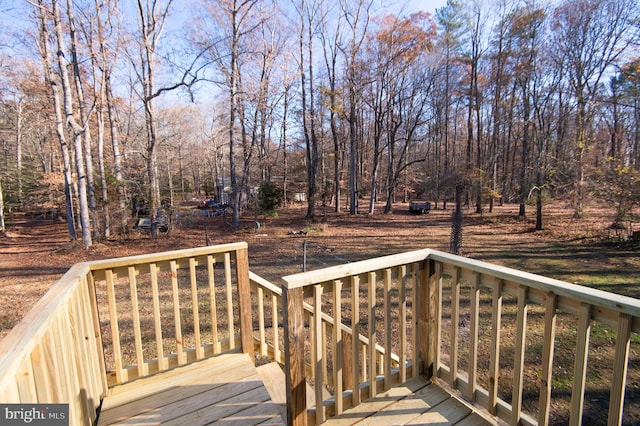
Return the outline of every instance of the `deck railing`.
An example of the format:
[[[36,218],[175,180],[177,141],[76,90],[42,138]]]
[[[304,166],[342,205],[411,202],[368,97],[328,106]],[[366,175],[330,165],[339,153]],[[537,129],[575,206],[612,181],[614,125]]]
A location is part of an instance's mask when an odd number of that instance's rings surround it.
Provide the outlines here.
[[[284,277],[285,330],[289,424],[319,423],[368,397],[376,394],[411,375],[425,374],[435,380],[443,380],[466,397],[511,424],[530,425],[556,423],[580,424],[585,413],[594,421],[617,425],[622,421],[625,407],[637,416],[640,380],[640,301],[511,269],[431,250],[421,250]],[[324,341],[324,332],[327,317],[354,336],[364,335],[373,344],[365,348],[348,343],[335,326]],[[314,383],[315,411],[306,406],[306,382]],[[309,322],[304,307],[309,300],[315,312],[322,312]],[[631,383],[627,385],[629,362],[634,366]],[[316,368],[310,377],[305,367],[308,363]],[[631,394],[625,405],[625,391]],[[557,410],[551,413],[552,399]],[[327,389],[331,395],[324,399]]]
[[[0,402],[5,403],[60,403],[69,404],[69,424],[91,425],[96,417],[96,411],[107,388],[95,295],[88,282],[89,268],[87,264],[77,264],[68,271],[0,343]]]
[[[247,249],[246,243],[224,245],[75,264],[50,290],[0,344],[0,402],[5,403],[69,403],[70,424],[93,424],[102,398],[111,386],[228,351],[242,351],[254,356],[252,332]]]
[[[122,383],[225,352],[242,349],[253,356],[252,325],[249,292],[247,244],[238,243],[92,262],[90,279],[96,289],[108,374],[107,379],[109,386]]]

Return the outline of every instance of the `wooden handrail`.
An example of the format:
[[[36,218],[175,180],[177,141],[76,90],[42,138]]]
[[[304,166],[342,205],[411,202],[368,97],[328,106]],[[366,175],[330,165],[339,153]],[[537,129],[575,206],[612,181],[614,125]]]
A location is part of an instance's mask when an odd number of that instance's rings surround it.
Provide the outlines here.
[[[73,266],[36,304],[0,343],[0,400],[4,403],[69,403],[69,424],[92,424],[97,415],[96,411],[108,387],[104,369],[100,329],[98,325],[95,298],[91,287],[88,283],[89,265],[84,262]]]

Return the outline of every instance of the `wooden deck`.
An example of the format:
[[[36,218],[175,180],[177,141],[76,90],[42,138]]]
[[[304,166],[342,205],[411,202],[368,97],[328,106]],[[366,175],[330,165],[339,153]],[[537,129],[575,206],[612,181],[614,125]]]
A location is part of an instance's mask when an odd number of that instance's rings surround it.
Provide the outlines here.
[[[555,414],[569,413],[569,423],[577,424],[585,417],[601,425],[635,424],[634,393],[625,402],[625,392],[632,388],[638,376],[638,337],[640,333],[640,300],[609,293],[428,249],[418,250],[283,277],[284,285],[278,286],[249,271],[247,243],[228,244],[75,264],[0,343],[0,401],[6,403],[68,402],[70,425],[139,424],[284,424],[287,418],[292,426],[304,426],[324,423],[345,424],[495,424],[499,422],[529,426],[548,424]],[[555,344],[566,336],[575,339],[575,357],[570,396],[552,394]],[[585,399],[594,348],[606,355],[599,383],[589,383],[589,392],[609,393],[609,400],[591,398],[587,413]],[[512,393],[499,392],[501,365],[513,368]],[[541,357],[533,363],[526,362],[525,351],[532,344],[542,348]],[[538,387],[525,377],[527,365],[540,372]],[[256,352],[275,363],[256,367],[250,361]],[[496,418],[479,415],[464,400],[495,413]],[[538,393],[538,401],[527,400],[527,407],[538,406],[535,419],[522,403]],[[594,326],[606,328],[606,338],[591,332]],[[506,339],[513,344],[513,351],[500,351]],[[488,374],[479,375],[478,365],[489,365]],[[390,332],[378,337],[381,330],[397,330],[398,340]],[[429,376],[408,379],[420,370]],[[537,332],[529,332],[528,320],[532,320]],[[464,398],[452,397],[445,388]],[[403,385],[383,391],[397,382]]]
[[[240,425],[275,424],[285,424],[280,414],[278,405],[273,402],[248,354],[233,354],[221,355],[111,388],[103,402],[98,425],[188,425],[192,426],[209,424]]]
[[[263,381],[265,374],[260,375],[247,354],[234,354],[221,355],[111,388],[103,403],[98,425],[178,425],[187,424],[191,426],[211,424],[230,425],[255,425],[259,424],[284,425],[282,398],[275,394],[275,403],[271,396],[279,387],[275,383],[270,394]],[[481,415],[467,404],[423,377],[418,377],[390,389],[335,417],[329,419],[325,424],[334,426],[359,425],[383,425],[426,424],[474,426],[496,425],[495,421]]]
[[[480,426],[497,424],[494,420],[480,414],[463,401],[453,396],[442,388],[423,377],[417,377],[380,394],[345,412],[338,416],[331,418],[323,424],[334,426],[344,426],[356,424],[360,426],[369,425],[419,425],[423,424],[438,425]]]

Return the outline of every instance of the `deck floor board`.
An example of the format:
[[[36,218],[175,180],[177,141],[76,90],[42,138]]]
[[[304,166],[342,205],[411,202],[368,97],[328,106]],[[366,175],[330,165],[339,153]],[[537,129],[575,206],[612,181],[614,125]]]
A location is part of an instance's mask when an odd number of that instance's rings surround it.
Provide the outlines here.
[[[422,377],[417,377],[365,401],[360,405],[348,410],[341,414],[331,418],[324,424],[329,426],[366,425],[410,425],[415,424],[475,426],[497,425],[495,421],[474,411],[470,405],[455,397],[438,385],[433,383]]]
[[[192,426],[217,422],[228,424],[256,425],[270,420],[274,424],[282,423],[277,404],[273,403],[256,369],[247,354],[226,354],[174,369],[112,388],[104,400],[99,419],[98,425],[177,425],[188,424]]]

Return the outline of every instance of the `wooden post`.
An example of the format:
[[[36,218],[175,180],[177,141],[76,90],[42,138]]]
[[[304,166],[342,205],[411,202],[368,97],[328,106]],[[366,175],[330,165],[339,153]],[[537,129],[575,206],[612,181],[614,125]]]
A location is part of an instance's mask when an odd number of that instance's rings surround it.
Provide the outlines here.
[[[242,349],[243,353],[248,353],[251,359],[255,364],[255,356],[253,342],[253,332],[251,303],[250,286],[247,248],[236,250],[236,275],[238,288],[239,302],[240,328]]]
[[[437,323],[440,319],[437,316],[437,286],[432,282],[435,269],[433,260],[425,260],[420,267],[420,276],[417,288],[418,303],[417,310],[417,353],[418,369],[421,375],[425,375],[427,379],[431,379],[435,375],[437,366],[435,364],[437,345]]]
[[[287,424],[293,426],[307,426],[306,388],[304,360],[304,327],[303,304],[303,288],[288,289],[283,288],[284,339],[287,404]]]

